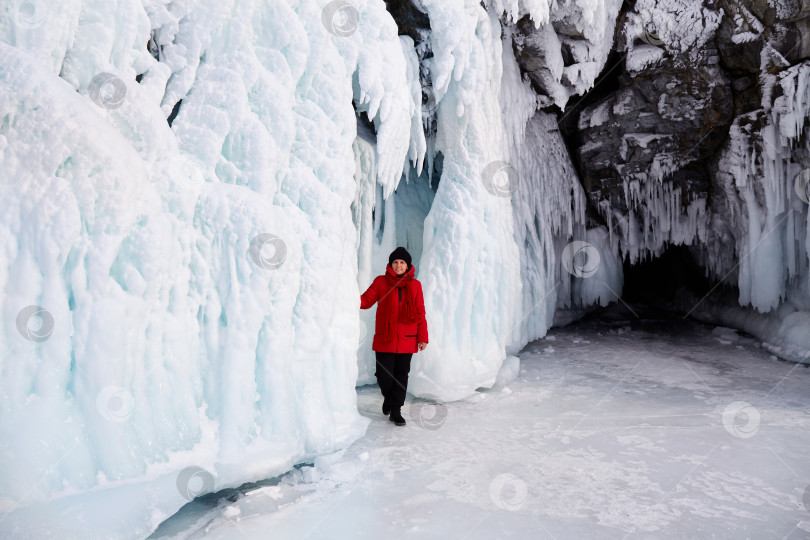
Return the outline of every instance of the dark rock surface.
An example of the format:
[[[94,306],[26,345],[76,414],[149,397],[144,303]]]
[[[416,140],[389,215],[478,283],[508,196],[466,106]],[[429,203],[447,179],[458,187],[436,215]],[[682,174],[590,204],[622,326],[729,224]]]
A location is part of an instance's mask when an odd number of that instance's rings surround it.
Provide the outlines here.
[[[617,211],[626,217],[628,210],[627,184],[632,181],[643,190],[647,183],[662,182],[680,190],[682,206],[695,199],[706,199],[711,205],[712,193],[724,189],[715,183],[717,161],[733,124],[748,123],[747,118],[762,118],[764,76],[777,76],[791,66],[810,58],[810,0],[776,0],[774,7],[768,0],[707,0],[703,5],[722,12],[723,17],[713,36],[698,49],[674,50],[662,45],[655,51],[656,40],[644,44],[637,37],[633,47],[653,60],[637,71],[631,71],[625,58],[625,23],[634,6],[626,2],[618,19],[613,51],[623,52],[622,57],[608,62],[593,89],[580,100],[559,111],[561,126],[592,207],[610,208],[611,214],[602,213],[602,219],[615,219]],[[519,65],[538,93],[551,95],[550,73],[542,45],[544,37],[527,19],[518,23],[515,52]],[[636,215],[655,212],[640,206],[659,204],[654,200],[633,200],[632,205]],[[554,30],[576,39],[576,31],[556,23]],[[771,100],[778,98],[780,88],[776,84]],[[759,127],[753,126],[752,140],[756,140]]]
[[[621,88],[584,109],[579,116],[577,139],[579,143],[576,156],[583,172],[583,181],[593,202],[597,204],[604,199],[611,199],[612,207],[627,211],[622,180],[632,179],[644,182],[651,178],[664,177],[669,181],[676,181],[689,190],[697,190],[692,197],[705,196],[708,179],[705,161],[715,153],[725,138],[733,117],[732,84],[717,67],[717,59],[712,50],[705,50],[702,64],[688,64],[680,59],[673,59],[672,63],[663,63],[636,74],[625,73],[619,77]]]

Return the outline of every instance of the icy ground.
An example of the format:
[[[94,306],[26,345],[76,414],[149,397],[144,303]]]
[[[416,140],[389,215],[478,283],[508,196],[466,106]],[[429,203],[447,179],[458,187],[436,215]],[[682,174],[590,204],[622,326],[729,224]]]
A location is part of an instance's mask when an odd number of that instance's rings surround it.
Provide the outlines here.
[[[810,366],[782,361],[762,350],[756,340],[729,330],[678,319],[638,319],[622,306],[569,326],[552,329],[546,338],[532,342],[520,353],[521,365],[518,379],[461,401],[435,406],[410,397],[403,412],[409,425],[397,428],[380,413],[381,398],[375,385],[358,389],[360,413],[373,420],[365,436],[343,452],[324,457],[280,477],[246,489],[221,492],[190,503],[158,529],[153,537],[224,539],[243,538],[491,539],[496,538],[809,538],[810,527]]]

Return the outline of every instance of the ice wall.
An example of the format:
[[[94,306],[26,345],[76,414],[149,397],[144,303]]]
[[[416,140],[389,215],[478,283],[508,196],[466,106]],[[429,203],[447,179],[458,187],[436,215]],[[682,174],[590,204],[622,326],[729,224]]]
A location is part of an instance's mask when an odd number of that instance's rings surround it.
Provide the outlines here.
[[[444,399],[455,399],[467,395],[477,387],[492,385],[505,356],[511,330],[519,319],[520,295],[519,252],[513,236],[512,210],[510,199],[487,190],[487,182],[493,183],[495,174],[486,167],[508,160],[508,152],[503,135],[504,125],[498,98],[501,78],[501,44],[499,19],[478,5],[443,1],[423,3],[430,13],[434,56],[433,88],[438,98],[438,128],[434,150],[444,155],[442,175],[433,203],[424,223],[424,245],[417,277],[425,283],[425,303],[432,344],[414,357],[410,388],[418,395],[432,394]]]
[[[329,10],[317,2],[75,2],[5,2],[0,8],[0,284],[2,303],[0,437],[5,462],[0,475],[3,533],[107,538],[144,536],[194,495],[275,475],[310,456],[344,447],[363,432],[368,422],[357,414],[355,387],[359,319],[357,233],[350,208],[355,196],[355,104],[376,126],[375,181],[383,190],[393,190],[407,158],[419,159],[420,141],[411,131],[416,110],[403,43],[382,1],[357,2],[356,9]]]
[[[439,153],[443,156],[441,178],[426,219],[417,276],[423,282],[432,344],[413,358],[409,390],[417,395],[451,399],[462,398],[481,386],[492,386],[506,355],[517,351],[530,340],[543,336],[551,324],[556,303],[584,305],[616,299],[609,289],[621,289],[621,271],[614,254],[606,251],[602,278],[585,284],[562,268],[562,250],[573,240],[585,241],[584,198],[558,131],[551,116],[535,111],[544,103],[521,76],[514,57],[513,23],[528,15],[534,26],[552,31],[551,22],[564,20],[584,33],[588,46],[578,65],[566,70],[567,81],[575,86],[566,95],[589,88],[607,57],[616,2],[549,4],[542,2],[489,2],[487,11],[477,2],[420,0],[419,5],[430,17],[430,45],[433,55],[429,67],[438,120],[436,134],[428,140],[426,162]]]
[[[505,119],[510,125],[507,134],[512,162],[509,170],[513,184],[511,198],[514,210],[516,242],[520,247],[523,290],[523,307],[517,342],[521,348],[526,342],[542,337],[555,321],[555,312],[575,312],[596,304],[604,306],[620,297],[623,281],[622,268],[616,247],[611,245],[609,231],[603,227],[588,228],[585,210],[585,194],[564,143],[556,115],[536,110],[538,96],[521,78],[511,47],[506,46],[503,55],[504,70],[501,99]]]
[[[358,295],[384,267],[395,245],[409,245],[424,290],[432,343],[414,358],[411,391],[452,400],[494,383],[505,357],[548,330],[555,305],[605,303],[621,278],[607,252],[597,280],[582,282],[561,261],[566,247],[577,238],[602,247],[603,229],[585,229],[581,192],[550,116],[535,112],[538,104],[513,59],[510,25],[527,14],[539,28],[575,4],[419,0],[431,20],[430,58],[423,66],[410,38],[400,36],[382,1],[314,2],[123,0],[119,2],[31,0],[0,5],[0,288],[2,292],[0,438],[5,465],[0,473],[0,531],[13,535],[116,538],[144,536],[193,496],[276,474],[314,455],[344,447],[363,433],[368,421],[357,414],[354,384],[372,381],[371,312],[360,313]],[[436,109],[420,107],[424,68],[429,69]],[[605,3],[582,0],[571,13],[604,12]],[[589,33],[612,19],[585,20]],[[374,126],[358,135],[358,114]],[[423,111],[437,127],[425,135]]]

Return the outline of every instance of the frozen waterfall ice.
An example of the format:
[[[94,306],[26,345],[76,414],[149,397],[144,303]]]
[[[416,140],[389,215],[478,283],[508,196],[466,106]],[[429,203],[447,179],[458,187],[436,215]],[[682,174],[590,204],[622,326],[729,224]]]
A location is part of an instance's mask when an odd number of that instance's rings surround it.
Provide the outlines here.
[[[590,208],[555,114],[592,88],[607,62],[619,30],[639,34],[651,16],[670,21],[659,38],[671,51],[687,48],[710,38],[720,17],[684,0],[638,2],[646,11],[619,24],[619,0],[411,0],[431,25],[418,41],[397,27],[383,0],[4,0],[0,5],[0,443],[0,537],[143,538],[194,496],[282,474],[302,462],[345,448],[364,434],[370,420],[359,413],[356,386],[374,382],[374,309],[360,312],[358,299],[397,245],[407,245],[423,288],[432,344],[413,358],[410,392],[417,397],[460,400],[517,376],[517,352],[579,309],[615,302],[622,295],[624,259],[634,263],[673,244],[691,244],[713,278],[739,286],[739,306],[702,305],[694,316],[741,327],[763,339],[774,353],[806,362],[810,356],[810,286],[807,200],[797,201],[794,181],[810,163],[804,128],[810,106],[810,67],[805,63],[762,83],[774,100],[764,107],[757,130],[737,120],[716,167],[722,191],[712,208],[659,182],[678,164],[662,162],[648,182],[625,180],[626,204],[649,203],[615,228],[613,207]],[[516,52],[530,49],[543,57],[543,98],[517,65]],[[626,43],[630,70],[659,62],[664,53],[632,42]],[[599,106],[584,110],[580,124],[597,127],[609,113]],[[530,40],[515,29],[522,19],[538,31]],[[650,137],[637,133],[624,148],[644,148]]]

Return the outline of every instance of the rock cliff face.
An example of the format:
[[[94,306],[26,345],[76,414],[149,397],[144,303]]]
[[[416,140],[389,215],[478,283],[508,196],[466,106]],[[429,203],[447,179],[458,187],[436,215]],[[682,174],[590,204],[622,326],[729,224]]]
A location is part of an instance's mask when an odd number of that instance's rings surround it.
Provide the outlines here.
[[[576,29],[559,21],[536,29],[526,17],[516,25],[515,55],[523,71],[548,107],[555,109],[588,198],[591,218],[604,221],[616,235],[613,246],[631,263],[662,254],[669,245],[686,244],[707,273],[740,289],[740,302],[767,312],[789,296],[784,283],[806,273],[806,183],[809,143],[802,130],[807,115],[810,48],[810,0],[672,0],[665,2],[641,0],[624,3],[617,15],[611,53],[592,88],[566,103],[560,93],[577,91],[563,76],[558,84],[553,74],[556,46],[567,70],[576,63],[583,39]],[[752,247],[768,235],[775,246],[768,256],[790,258],[769,266]],[[770,292],[758,294],[754,284],[763,285]],[[806,287],[794,291],[806,299]]]
[[[622,182],[626,179],[646,183],[648,179],[666,181],[689,195],[685,199],[706,198],[710,183],[708,160],[715,155],[727,134],[733,118],[733,98],[730,83],[720,68],[716,48],[706,47],[700,51],[695,62],[676,56],[668,64],[662,62],[637,72],[624,72],[619,77],[620,88],[582,111],[577,126],[577,156],[583,173],[583,182],[593,202],[598,205],[606,199],[612,208],[627,214],[628,207]]]

